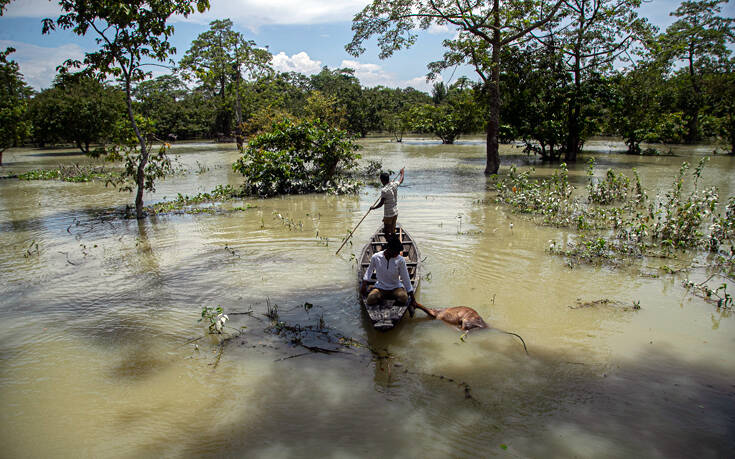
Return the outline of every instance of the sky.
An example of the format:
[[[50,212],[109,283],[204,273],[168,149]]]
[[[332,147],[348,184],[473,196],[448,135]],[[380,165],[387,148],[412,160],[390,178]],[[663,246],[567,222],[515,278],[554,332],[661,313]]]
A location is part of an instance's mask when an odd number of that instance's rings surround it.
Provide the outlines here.
[[[190,46],[193,39],[208,29],[209,22],[216,19],[231,18],[234,28],[261,47],[267,47],[274,57],[273,64],[278,71],[295,71],[309,75],[320,71],[323,66],[333,68],[352,67],[363,86],[413,87],[427,92],[432,84],[426,81],[426,64],[442,58],[442,40],[453,37],[454,32],[445,27],[434,27],[422,33],[414,47],[396,52],[390,59],[378,59],[378,49],[374,39],[366,44],[367,51],[358,58],[351,57],[343,48],[352,38],[351,23],[353,16],[368,4],[370,0],[211,0],[211,9],[203,14],[195,14],[187,18],[173,18],[175,33],[171,40],[178,52],[173,58],[177,61]],[[48,0],[13,0],[0,19],[0,50],[10,46],[17,50],[10,57],[18,63],[27,83],[37,91],[49,87],[56,73],[56,67],[68,59],[82,59],[85,51],[96,49],[93,37],[79,37],[68,31],[55,31],[47,35],[41,35],[41,20],[46,17],[56,18],[60,12],[56,2]],[[680,4],[680,0],[650,0],[643,3],[639,13],[662,30],[674,20],[668,15]],[[476,79],[469,68],[461,68],[457,71],[445,71],[439,79],[449,83],[462,75]],[[735,17],[735,3],[731,0],[722,7],[722,16]]]

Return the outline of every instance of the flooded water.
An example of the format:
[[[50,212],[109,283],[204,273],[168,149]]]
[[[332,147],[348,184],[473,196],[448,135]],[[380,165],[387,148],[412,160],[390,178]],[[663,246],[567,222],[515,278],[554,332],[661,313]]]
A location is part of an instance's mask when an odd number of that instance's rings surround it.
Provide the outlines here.
[[[425,257],[418,300],[429,307],[472,306],[495,328],[519,333],[528,344],[529,356],[516,338],[495,330],[476,332],[461,341],[459,332],[418,312],[387,334],[371,331],[357,300],[355,255],[380,222],[381,212],[371,213],[339,256],[334,256],[341,238],[359,221],[377,195],[369,186],[358,196],[301,196],[245,201],[253,207],[243,212],[187,215],[160,215],[139,222],[110,217],[110,210],[132,203],[132,197],[96,183],[0,180],[0,441],[3,457],[461,457],[727,457],[735,448],[735,318],[687,292],[681,285],[686,275],[641,276],[665,263],[677,267],[677,260],[643,260],[630,268],[568,267],[562,259],[544,253],[550,239],[565,240],[567,231],[538,226],[494,203],[484,174],[484,142],[475,138],[449,146],[422,139],[409,139],[401,145],[375,137],[362,142],[364,158],[379,159],[391,170],[406,166],[406,179],[399,192],[399,221],[410,231]],[[217,184],[239,184],[242,179],[230,170],[236,156],[233,146],[203,143],[175,145],[184,172],[160,183],[146,203],[212,190]],[[601,176],[610,166],[628,173],[636,167],[650,196],[668,187],[683,161],[695,162],[712,148],[676,148],[676,157],[632,157],[619,154],[621,143],[600,139],[588,144]],[[5,153],[4,176],[43,167],[90,161],[71,151],[12,150]],[[705,170],[704,183],[718,186],[722,200],[735,193],[735,158],[715,156]],[[201,308],[221,306],[230,316],[228,341],[205,334]],[[511,147],[504,147],[501,173],[511,164],[527,168],[532,160]],[[586,168],[584,160],[569,170],[574,185],[583,190]],[[276,334],[264,314],[275,308],[285,327]],[[599,307],[575,308],[579,301],[612,300]],[[550,174],[555,168],[535,163],[539,174]],[[689,274],[694,281],[706,278],[703,268]],[[698,265],[711,262],[703,254]]]

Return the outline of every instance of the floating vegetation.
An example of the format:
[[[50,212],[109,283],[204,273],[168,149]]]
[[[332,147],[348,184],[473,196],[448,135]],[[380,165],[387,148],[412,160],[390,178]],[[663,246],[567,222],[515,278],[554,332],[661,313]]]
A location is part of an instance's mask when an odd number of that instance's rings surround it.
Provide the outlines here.
[[[81,166],[75,164],[71,166],[60,166],[54,169],[35,169],[18,175],[19,180],[58,180],[70,182],[108,181],[120,174],[104,168],[104,166]]]
[[[218,306],[216,308],[210,307],[204,307],[201,312],[201,318],[199,322],[204,321],[208,326],[209,334],[222,334],[225,324],[230,319],[224,312],[222,307]]]
[[[297,221],[290,218],[281,214],[276,211],[273,211],[274,218],[280,221],[284,227],[286,227],[291,231],[303,231],[304,224],[301,220]]]
[[[29,246],[26,249],[24,253],[24,257],[26,258],[30,258],[32,256],[41,254],[40,253],[40,251],[38,243],[34,239]]]
[[[194,196],[183,195],[179,193],[176,199],[171,201],[165,201],[154,204],[145,208],[150,212],[155,214],[176,213],[185,213],[189,214],[206,213],[214,213],[223,212],[222,208],[214,206],[199,207],[205,205],[220,202],[224,202],[243,198],[241,191],[229,185],[218,185],[215,189],[208,193],[200,193]],[[254,205],[247,203],[243,206],[234,206],[229,211],[243,211],[258,207]]]
[[[574,306],[569,306],[570,309],[583,309],[605,307],[610,308],[614,308],[617,310],[629,311],[636,310],[640,310],[640,301],[633,301],[631,305],[620,301],[607,299],[608,298],[590,301],[582,301],[579,297]]]
[[[734,304],[735,304],[732,295],[727,290],[727,284],[723,283],[714,289],[709,286],[708,283],[715,275],[713,274],[704,281],[700,283],[695,283],[687,279],[683,282],[683,286],[688,290],[689,290],[696,296],[703,299],[708,302],[715,304],[720,308],[732,309]]]
[[[594,177],[594,160],[590,161],[588,172],[587,199],[574,195],[574,188],[569,184],[567,167],[563,163],[549,179],[532,178],[533,170],[520,173],[512,165],[507,177],[500,179],[495,186],[497,193],[496,202],[509,206],[517,213],[526,214],[538,223],[577,230],[579,234],[563,247],[555,241],[551,241],[547,252],[566,257],[571,267],[580,263],[617,265],[625,261],[645,256],[673,258],[690,249],[703,249],[715,253],[716,266],[728,279],[735,280],[735,197],[730,197],[724,216],[714,213],[720,197],[715,187],[701,189],[700,182],[707,158],[703,158],[690,174],[688,162],[682,163],[670,189],[650,200],[634,168],[632,179],[610,169],[602,180]]]

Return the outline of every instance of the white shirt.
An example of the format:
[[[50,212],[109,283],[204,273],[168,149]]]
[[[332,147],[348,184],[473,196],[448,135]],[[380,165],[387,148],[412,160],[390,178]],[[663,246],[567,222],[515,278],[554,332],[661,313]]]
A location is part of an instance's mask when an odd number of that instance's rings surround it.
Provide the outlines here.
[[[376,288],[383,290],[392,290],[401,287],[401,281],[407,293],[413,292],[413,288],[411,284],[405,258],[400,255],[391,258],[387,260],[384,254],[384,250],[376,253],[371,257],[370,264],[365,272],[363,280],[370,280],[373,270],[376,272],[377,281]]]
[[[384,217],[392,217],[398,214],[397,207],[397,188],[400,184],[397,182],[390,182],[381,189],[381,196],[384,201]]]

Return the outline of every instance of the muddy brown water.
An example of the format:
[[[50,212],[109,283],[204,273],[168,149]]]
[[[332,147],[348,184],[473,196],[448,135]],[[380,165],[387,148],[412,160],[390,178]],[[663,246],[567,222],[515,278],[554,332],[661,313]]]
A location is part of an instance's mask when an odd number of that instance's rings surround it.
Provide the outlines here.
[[[394,171],[406,165],[406,182],[399,192],[399,219],[416,239],[426,260],[418,300],[430,307],[471,305],[494,327],[522,334],[531,353],[527,357],[516,338],[493,331],[471,333],[463,343],[456,330],[418,314],[387,334],[371,332],[357,303],[355,254],[379,223],[380,213],[371,213],[339,256],[333,255],[341,239],[359,220],[376,197],[376,188],[366,187],[359,196],[294,196],[230,204],[255,206],[240,213],[154,216],[139,223],[107,215],[133,199],[99,183],[0,180],[0,439],[3,457],[192,457],[208,456],[275,457],[726,457],[735,448],[735,322],[731,314],[687,293],[681,283],[686,275],[641,276],[657,272],[662,260],[643,260],[626,268],[570,267],[545,252],[549,240],[567,241],[568,231],[538,226],[494,203],[484,175],[484,142],[473,138],[448,147],[428,139],[408,139],[402,145],[372,137],[362,142],[364,158],[380,159]],[[241,182],[230,166],[237,156],[232,145],[194,143],[174,145],[184,172],[161,182],[146,203],[212,190],[217,184]],[[712,147],[675,147],[675,157],[632,157],[619,154],[623,144],[601,138],[588,144],[585,156],[596,156],[600,178],[610,166],[628,173],[636,167],[647,190],[666,190],[684,160],[694,163]],[[72,151],[11,150],[5,153],[4,176],[32,169],[89,161]],[[240,335],[220,346],[217,338],[205,336],[199,314],[204,306],[223,306]],[[735,194],[735,157],[714,156],[705,170],[704,183],[718,187],[722,198]],[[269,333],[265,311],[270,306],[288,326],[311,327],[299,343],[292,333]],[[533,161],[514,148],[504,147],[502,171],[512,163],[525,170]],[[585,160],[570,169],[570,177],[580,191],[585,186]],[[575,309],[578,301],[613,300],[610,304]],[[362,345],[339,346],[337,337],[350,337]],[[554,167],[533,164],[540,174],[552,174]],[[689,273],[693,281],[706,278],[702,269]],[[694,262],[704,266],[712,261],[700,253]],[[333,350],[339,353],[310,352],[305,346]],[[666,260],[672,268],[685,261]]]

